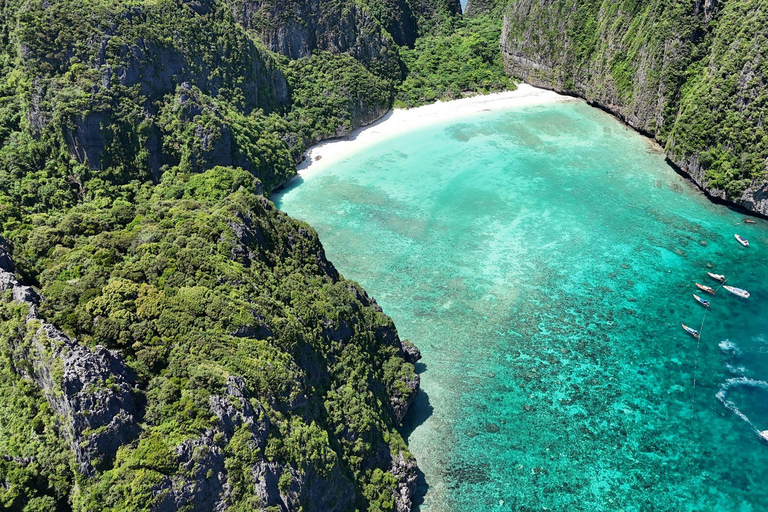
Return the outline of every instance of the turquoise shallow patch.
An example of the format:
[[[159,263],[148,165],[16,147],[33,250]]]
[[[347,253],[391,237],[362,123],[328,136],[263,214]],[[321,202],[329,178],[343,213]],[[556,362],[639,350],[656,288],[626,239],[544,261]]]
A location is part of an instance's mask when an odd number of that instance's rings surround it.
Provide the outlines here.
[[[758,511],[768,509],[768,445],[757,438],[755,429],[768,429],[768,328],[768,225],[744,225],[740,214],[710,203],[666,165],[662,154],[647,141],[607,115],[578,101],[487,113],[399,136],[298,182],[275,199],[280,209],[315,226],[331,260],[346,277],[359,281],[395,320],[401,336],[413,340],[423,352],[422,394],[405,430],[424,475],[422,511],[543,510],[713,510]],[[706,275],[707,263],[753,294],[746,302],[719,290],[708,314],[692,298],[695,281],[716,286]],[[681,330],[681,320],[703,332],[700,344]],[[732,237],[737,232],[751,240],[750,249],[741,248]]]

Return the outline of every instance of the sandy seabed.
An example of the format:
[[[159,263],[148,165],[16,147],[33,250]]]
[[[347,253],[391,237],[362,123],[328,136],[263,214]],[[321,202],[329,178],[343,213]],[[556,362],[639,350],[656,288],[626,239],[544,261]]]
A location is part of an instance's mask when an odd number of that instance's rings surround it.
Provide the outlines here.
[[[433,124],[481,112],[565,101],[573,101],[573,98],[523,83],[519,83],[516,90],[484,95],[480,95],[449,101],[442,101],[412,109],[397,109],[391,110],[379,120],[367,126],[356,129],[347,137],[326,141],[309,148],[305,154],[306,158],[297,167],[298,173],[302,176],[322,170],[326,166],[340,161],[349,155],[369,146],[395,136]]]

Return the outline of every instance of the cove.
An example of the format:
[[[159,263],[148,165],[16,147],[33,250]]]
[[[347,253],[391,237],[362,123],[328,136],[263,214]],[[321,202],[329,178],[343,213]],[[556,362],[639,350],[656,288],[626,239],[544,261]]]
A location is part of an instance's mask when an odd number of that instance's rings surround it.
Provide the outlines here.
[[[768,445],[757,438],[756,429],[768,429],[768,229],[764,221],[743,225],[741,214],[711,203],[667,165],[659,149],[603,112],[576,101],[483,113],[399,135],[298,180],[274,199],[281,209],[316,228],[329,258],[346,277],[360,282],[393,318],[402,337],[412,340],[421,350],[422,391],[404,426],[409,444],[423,472],[421,511],[608,510],[711,510],[756,511],[768,508]],[[708,265],[753,295],[745,302],[719,289],[708,312],[693,301],[694,282],[715,285],[707,276]],[[700,342],[681,331],[680,321],[703,330]],[[735,243],[734,232],[751,240],[748,250]]]

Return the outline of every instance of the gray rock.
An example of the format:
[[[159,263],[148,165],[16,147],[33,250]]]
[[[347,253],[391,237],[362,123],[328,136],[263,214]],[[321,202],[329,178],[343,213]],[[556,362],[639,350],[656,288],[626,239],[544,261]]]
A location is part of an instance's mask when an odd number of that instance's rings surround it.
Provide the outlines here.
[[[15,271],[15,267],[11,258],[10,253],[7,247],[7,243],[4,238],[0,237],[0,270],[13,274]]]
[[[401,344],[404,355],[404,359],[408,362],[413,364],[420,360],[422,356],[419,349],[413,343],[406,339],[401,340]]]
[[[120,446],[129,443],[138,436],[141,407],[135,398],[136,378],[119,356],[100,346],[91,349],[81,345],[38,317],[35,311],[41,297],[29,287],[21,285],[12,274],[0,269],[0,290],[12,290],[12,300],[30,305],[30,312],[26,319],[28,327],[33,330],[29,339],[8,340],[19,357],[17,370],[41,388],[52,409],[60,415],[63,432],[76,456],[79,471],[85,475],[92,475],[111,461]]]
[[[411,456],[407,457],[401,452],[397,452],[399,453],[393,458],[390,470],[397,480],[397,486],[394,493],[395,512],[410,512],[413,505],[413,496],[415,495],[417,484],[417,468],[415,459]]]

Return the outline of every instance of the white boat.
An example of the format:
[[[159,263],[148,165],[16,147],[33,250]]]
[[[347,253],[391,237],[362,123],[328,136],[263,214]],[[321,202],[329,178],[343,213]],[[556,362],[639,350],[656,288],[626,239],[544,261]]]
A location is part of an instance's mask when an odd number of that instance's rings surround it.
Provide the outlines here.
[[[697,302],[698,302],[707,308],[711,307],[710,306],[710,302],[708,300],[704,299],[699,296],[695,294],[693,294],[693,296]]]
[[[695,338],[700,340],[700,336],[699,331],[698,331],[686,325],[681,322],[681,325],[684,330],[689,334]]]
[[[746,299],[750,297],[750,293],[747,291],[743,289],[737,288],[732,286],[724,285],[723,288],[733,294],[742,298]]]
[[[716,291],[712,288],[708,286],[703,285],[699,283],[695,283],[696,287],[705,292],[714,295]]]
[[[734,236],[739,243],[745,247],[749,247],[749,241],[746,239],[737,234],[734,235]]]
[[[764,440],[768,441],[768,430],[762,430],[764,431],[759,431],[759,436]]]
[[[724,282],[726,279],[724,275],[711,273],[712,272],[707,272],[708,275],[713,279],[720,282]]]

